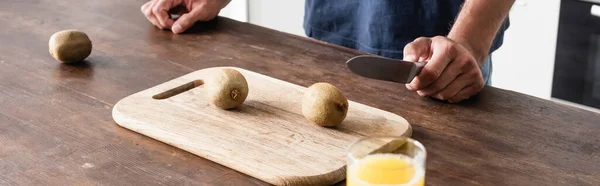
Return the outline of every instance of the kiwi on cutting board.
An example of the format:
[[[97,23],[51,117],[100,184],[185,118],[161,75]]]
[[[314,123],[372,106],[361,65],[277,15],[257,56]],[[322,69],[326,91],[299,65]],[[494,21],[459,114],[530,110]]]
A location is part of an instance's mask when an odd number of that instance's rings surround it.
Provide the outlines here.
[[[244,76],[238,71],[233,69],[221,69],[215,71],[210,77],[204,80],[204,84],[206,91],[206,96],[208,99],[210,104],[219,108],[224,109],[232,109],[237,107],[241,105],[246,99],[248,95],[249,91],[248,85],[246,80]]]
[[[339,125],[345,118],[347,114],[349,105],[347,99],[339,89],[331,84],[322,82],[314,84],[307,88],[302,101],[302,112],[305,118],[313,123],[323,127],[333,127]]]

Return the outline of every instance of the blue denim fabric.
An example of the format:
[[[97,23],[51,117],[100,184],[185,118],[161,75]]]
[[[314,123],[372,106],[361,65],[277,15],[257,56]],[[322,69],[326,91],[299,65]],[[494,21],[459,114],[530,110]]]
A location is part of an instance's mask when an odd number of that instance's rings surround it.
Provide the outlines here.
[[[339,45],[373,54],[391,58],[402,59],[404,46],[418,37],[446,36],[449,32],[464,0],[306,0],[304,23],[304,28],[307,36],[330,43]],[[506,19],[496,36],[490,50],[490,54],[501,46],[504,32],[509,27],[509,20]],[[489,74],[491,74],[491,63],[489,58],[483,66],[486,82],[489,81]]]

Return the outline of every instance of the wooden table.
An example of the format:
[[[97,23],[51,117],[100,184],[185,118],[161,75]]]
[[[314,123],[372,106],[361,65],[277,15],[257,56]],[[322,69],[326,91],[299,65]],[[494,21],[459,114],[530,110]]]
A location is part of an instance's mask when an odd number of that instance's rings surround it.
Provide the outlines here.
[[[346,93],[349,99],[396,113],[406,118],[414,127],[413,137],[423,143],[428,151],[426,180],[429,185],[600,185],[600,115],[510,91],[487,87],[477,97],[459,104],[451,104],[420,97],[398,84],[366,79],[353,74],[343,65],[346,60],[361,53],[355,51],[223,18],[208,23],[198,24],[189,34],[177,35],[156,29],[138,11],[145,0],[114,0],[92,1],[68,0],[2,0],[0,4],[0,185],[84,185],[91,184],[116,185],[267,185],[261,181],[118,126],[111,117],[111,110],[115,103],[126,96],[201,68],[226,65],[240,67],[304,86],[320,81],[330,82]],[[93,52],[86,62],[76,65],[61,65],[48,54],[48,38],[57,30],[78,28],[88,33],[94,44]]]

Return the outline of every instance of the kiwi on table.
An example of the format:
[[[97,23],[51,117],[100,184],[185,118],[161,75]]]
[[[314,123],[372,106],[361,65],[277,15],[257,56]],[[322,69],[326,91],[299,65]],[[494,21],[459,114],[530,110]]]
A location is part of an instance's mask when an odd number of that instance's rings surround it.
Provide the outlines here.
[[[328,83],[320,82],[314,84],[307,88],[306,92],[304,94],[302,104],[302,112],[305,118],[313,123],[323,127],[333,127],[339,125],[346,117],[349,105],[347,99],[339,89]]]
[[[75,30],[63,30],[53,34],[49,41],[49,52],[55,59],[64,63],[73,63],[77,62],[82,61],[90,55],[92,50],[92,43],[87,34],[81,31]]]
[[[219,69],[214,72],[209,78],[205,80],[204,84],[206,91],[206,95],[208,99],[210,104],[219,108],[224,109],[231,109],[235,108],[239,106],[246,100],[249,90],[247,82],[245,78],[239,71],[232,69]]]

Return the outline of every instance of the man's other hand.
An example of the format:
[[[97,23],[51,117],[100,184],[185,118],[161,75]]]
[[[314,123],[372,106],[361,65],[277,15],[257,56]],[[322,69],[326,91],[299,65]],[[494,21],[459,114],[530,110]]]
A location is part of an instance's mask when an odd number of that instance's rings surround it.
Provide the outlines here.
[[[178,34],[183,32],[191,27],[196,21],[208,21],[213,19],[217,16],[221,9],[227,5],[231,0],[152,0],[141,6],[141,11],[151,23],[161,29],[171,29],[173,33]],[[179,6],[184,7],[183,13],[175,22],[170,16],[169,11]]]

